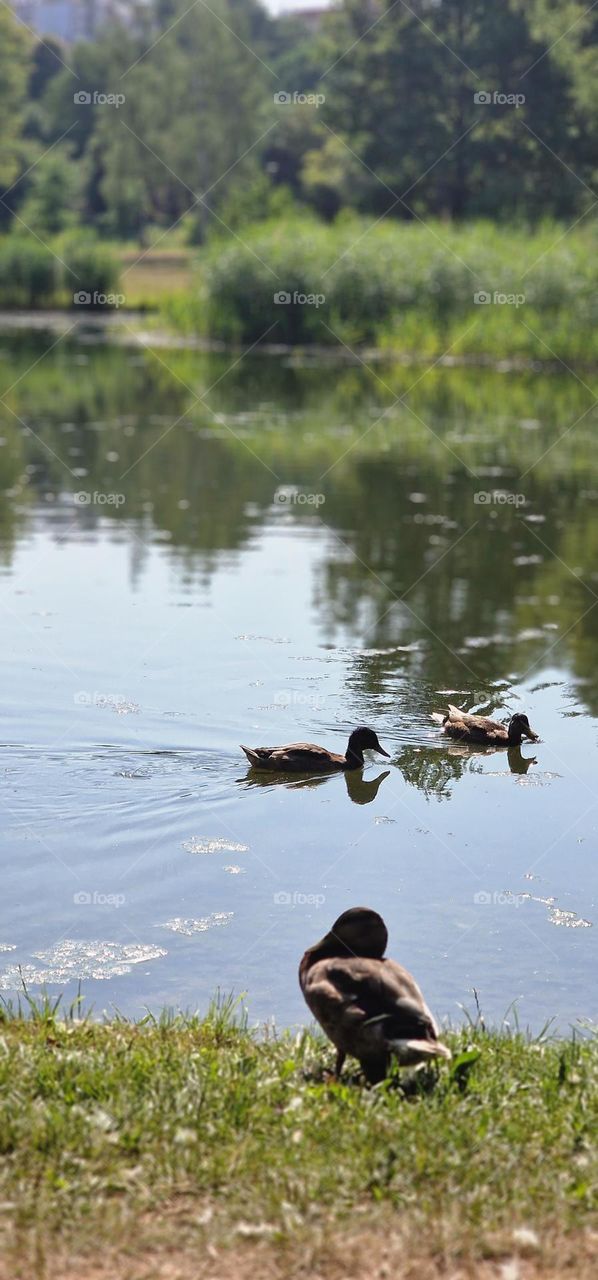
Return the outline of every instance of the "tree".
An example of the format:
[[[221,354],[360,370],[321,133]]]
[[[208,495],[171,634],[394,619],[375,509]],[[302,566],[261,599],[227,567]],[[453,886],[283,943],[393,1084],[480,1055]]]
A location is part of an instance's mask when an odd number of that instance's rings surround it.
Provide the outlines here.
[[[19,169],[20,144],[22,132],[22,113],[26,90],[30,41],[27,33],[9,8],[0,5],[0,118],[2,125],[0,136],[0,195],[14,181]]]
[[[29,74],[28,91],[28,97],[29,101],[37,102],[43,97],[49,84],[53,78],[63,70],[63,47],[58,40],[50,36],[46,36],[43,41],[38,41],[32,51]]]
[[[440,4],[417,8],[388,4],[386,13],[363,36],[363,15],[355,0],[348,0],[335,32],[336,64],[323,78],[327,98],[322,117],[361,161],[367,180],[358,187],[353,202],[379,213],[391,210],[395,216],[421,216],[429,212],[459,217],[478,214],[512,216],[519,213],[569,215],[580,205],[580,184],[565,180],[555,155],[575,167],[588,124],[572,99],[570,70],[547,48],[530,17],[534,7],[510,0],[499,6],[492,0],[445,0]],[[474,99],[480,91],[524,96],[519,105]]]
[[[31,230],[41,236],[54,235],[76,224],[80,217],[82,180],[81,168],[74,163],[68,147],[64,144],[42,158],[29,175],[27,195],[19,209],[19,216]]]
[[[247,181],[258,172],[258,153],[254,148],[267,124],[265,105],[271,106],[265,86],[263,69],[244,41],[244,29],[223,0],[214,0],[221,20],[202,6],[188,11],[184,0],[177,0],[177,7],[185,14],[156,47],[124,76],[120,84],[127,98],[115,121],[104,111],[97,127],[97,141],[103,164],[102,197],[114,216],[115,229],[125,233],[135,228],[139,215],[167,228],[191,208],[199,240],[212,222],[211,214],[239,183]],[[236,23],[239,39],[233,34],[232,23]]]

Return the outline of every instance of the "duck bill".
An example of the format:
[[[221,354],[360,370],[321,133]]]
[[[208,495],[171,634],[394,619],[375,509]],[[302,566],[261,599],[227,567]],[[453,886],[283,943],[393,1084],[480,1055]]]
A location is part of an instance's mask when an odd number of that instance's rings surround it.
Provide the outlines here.
[[[524,732],[524,737],[532,742],[536,742],[540,740],[538,734],[530,728]]]
[[[382,748],[380,744],[378,742],[378,745],[376,749],[377,752],[381,754],[385,757],[391,759],[390,754],[386,750]]]

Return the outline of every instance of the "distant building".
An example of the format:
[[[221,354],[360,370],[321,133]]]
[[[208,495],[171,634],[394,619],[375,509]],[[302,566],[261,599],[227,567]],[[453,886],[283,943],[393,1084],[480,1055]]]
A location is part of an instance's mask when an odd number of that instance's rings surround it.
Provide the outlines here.
[[[299,21],[308,28],[311,33],[315,33],[320,27],[323,18],[330,10],[332,6],[327,4],[319,6],[281,7],[274,16],[292,19]]]
[[[69,43],[84,39],[92,39],[100,27],[113,17],[117,17],[122,8],[118,0],[12,0],[12,6],[17,17],[28,27],[41,36],[52,36]]]
[[[11,0],[14,13],[25,25],[41,36],[52,36],[68,43],[94,38],[100,28],[111,19],[118,19],[126,25],[131,16],[127,0]],[[266,0],[266,5],[276,17],[293,18],[301,22],[313,33],[319,29],[323,16],[334,7],[334,0],[322,0],[322,4],[294,5],[288,0]]]

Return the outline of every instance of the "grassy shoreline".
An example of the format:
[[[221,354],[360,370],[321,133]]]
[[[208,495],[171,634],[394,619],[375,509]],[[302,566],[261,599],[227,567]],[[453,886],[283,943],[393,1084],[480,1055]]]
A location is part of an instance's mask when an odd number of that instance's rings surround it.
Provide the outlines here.
[[[233,349],[295,347],[350,353],[382,353],[387,359],[489,364],[495,367],[557,366],[571,362],[588,367],[598,366],[598,229],[590,219],[571,230],[552,222],[533,228],[498,226],[484,221],[464,224],[379,222],[346,215],[330,226],[307,213],[243,227],[235,239],[214,236],[199,248],[161,244],[152,249],[64,236],[52,249],[24,244],[16,234],[0,239],[0,308],[63,306],[79,319],[95,310],[73,305],[72,285],[94,300],[99,314],[130,307],[147,314],[148,323],[180,337],[230,345]]]
[[[395,1235],[433,1269],[448,1258],[476,1267],[508,1250],[541,1261],[546,1247],[576,1259],[577,1275],[585,1274],[579,1260],[591,1248],[598,1179],[593,1148],[598,1106],[598,1039],[543,1040],[467,1027],[447,1035],[456,1059],[436,1076],[422,1075],[368,1089],[349,1070],[340,1083],[329,1083],[325,1071],[332,1063],[330,1046],[307,1031],[279,1036],[251,1031],[225,1007],[206,1016],[100,1022],[60,1018],[47,1007],[26,1018],[8,1010],[0,1021],[0,1240],[14,1275],[52,1274],[55,1260],[78,1254],[89,1259],[82,1274],[93,1274],[92,1259],[110,1247],[124,1257],[155,1251],[222,1251],[223,1268],[260,1248],[264,1276],[292,1254],[295,1262],[317,1244],[349,1274],[373,1223],[379,1243]],[[338,1242],[355,1235],[350,1268]],[[281,1274],[307,1274],[286,1264]]]
[[[197,254],[192,287],[161,298],[160,315],[177,331],[248,344],[267,342],[359,348],[374,346],[393,352],[436,358],[448,352],[454,357],[490,357],[494,359],[596,361],[598,357],[598,276],[595,223],[589,222],[571,231],[551,223],[536,228],[498,227],[485,221],[465,224],[378,222],[347,216],[328,226],[308,216],[246,226],[234,242],[215,236]]]

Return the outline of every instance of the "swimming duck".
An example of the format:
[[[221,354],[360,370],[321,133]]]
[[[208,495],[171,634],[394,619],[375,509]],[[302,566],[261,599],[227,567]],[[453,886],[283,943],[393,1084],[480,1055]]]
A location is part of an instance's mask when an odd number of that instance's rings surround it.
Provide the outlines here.
[[[357,1057],[370,1083],[377,1083],[386,1076],[392,1055],[404,1066],[433,1058],[451,1058],[450,1050],[438,1039],[438,1028],[412,975],[395,961],[384,957],[388,939],[387,927],[380,915],[370,908],[356,907],[343,912],[325,936],[305,952],[299,968],[300,986],[309,1008],[337,1049],[335,1073],[338,1078],[347,1054]]]
[[[307,743],[298,743],[272,748],[261,747],[253,749],[240,745],[252,767],[282,772],[328,772],[361,768],[364,764],[364,750],[374,750],[389,758],[389,753],[382,748],[375,733],[371,728],[360,726],[351,733],[345,755],[335,754],[322,747]]]
[[[510,747],[520,745],[523,737],[532,741],[537,741],[539,736],[531,729],[527,715],[520,713],[514,714],[507,726],[486,717],[467,713],[449,703],[447,714],[433,713],[431,718],[442,726],[444,733],[453,738],[471,742]]]

